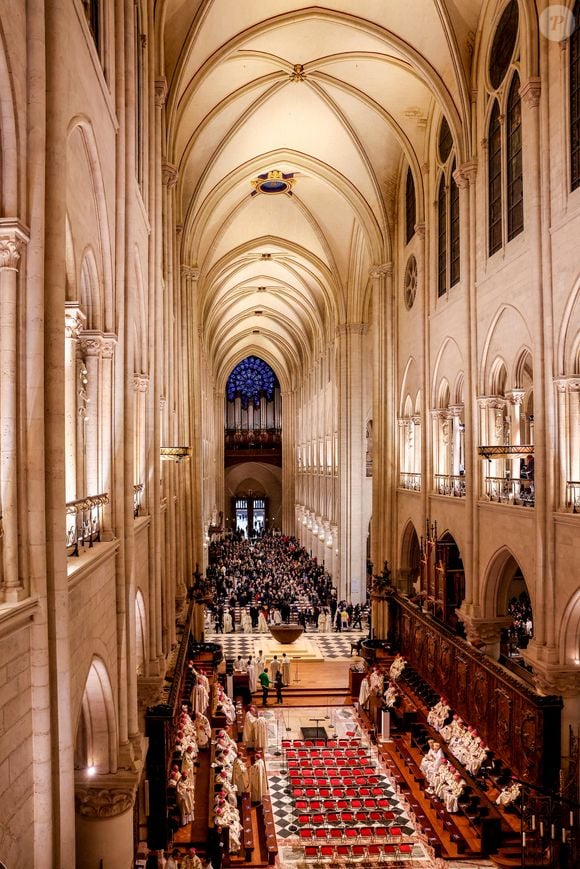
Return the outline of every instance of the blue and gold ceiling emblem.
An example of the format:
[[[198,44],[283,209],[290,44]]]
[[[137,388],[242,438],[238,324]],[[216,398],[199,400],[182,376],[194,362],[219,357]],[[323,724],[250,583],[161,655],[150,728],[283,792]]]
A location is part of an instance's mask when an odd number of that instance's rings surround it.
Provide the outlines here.
[[[292,188],[295,182],[294,173],[284,173],[279,170],[270,170],[269,172],[261,174],[250,182],[254,189],[251,195],[256,195],[257,193],[274,194],[286,193],[292,196]]]

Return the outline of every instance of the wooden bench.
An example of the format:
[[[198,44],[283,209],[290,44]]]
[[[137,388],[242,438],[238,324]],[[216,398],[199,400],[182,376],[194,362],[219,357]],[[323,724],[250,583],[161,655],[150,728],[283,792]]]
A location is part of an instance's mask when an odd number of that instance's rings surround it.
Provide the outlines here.
[[[278,849],[270,795],[264,794],[262,798],[261,809],[261,814],[264,827],[266,852],[268,856],[268,864],[273,865],[276,861]]]
[[[246,863],[252,861],[252,854],[254,847],[254,839],[253,832],[250,795],[247,793],[242,795],[241,808],[241,816],[243,836],[243,846],[245,854]]]

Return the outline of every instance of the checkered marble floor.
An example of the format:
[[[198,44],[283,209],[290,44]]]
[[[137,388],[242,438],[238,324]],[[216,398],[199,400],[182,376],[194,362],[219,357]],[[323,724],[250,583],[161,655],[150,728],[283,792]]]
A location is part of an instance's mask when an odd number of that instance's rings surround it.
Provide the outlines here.
[[[351,644],[367,637],[369,633],[360,631],[351,631],[336,633],[319,633],[315,631],[307,631],[306,635],[318,648],[323,658],[331,660],[350,658]],[[239,655],[245,656],[256,655],[261,647],[262,638],[266,636],[257,632],[250,634],[238,632],[229,634],[213,633],[205,633],[206,641],[222,644],[225,658],[235,658]]]

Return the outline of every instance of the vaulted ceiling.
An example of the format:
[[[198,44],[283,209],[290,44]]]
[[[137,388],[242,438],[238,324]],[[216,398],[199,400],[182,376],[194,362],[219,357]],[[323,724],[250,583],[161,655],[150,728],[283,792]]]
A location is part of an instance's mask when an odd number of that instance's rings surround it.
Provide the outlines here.
[[[261,356],[275,368],[282,382],[295,381],[317,356],[339,322],[362,322],[368,309],[369,267],[391,260],[394,224],[402,167],[410,164],[416,181],[419,221],[423,212],[422,167],[428,159],[428,133],[434,113],[444,112],[451,127],[460,160],[469,155],[469,89],[471,50],[482,3],[474,0],[334,0],[323,6],[309,6],[295,0],[167,0],[161,3],[165,70],[169,88],[167,104],[167,158],[178,167],[177,222],[182,223],[182,261],[199,268],[198,315],[213,372],[222,385],[234,364],[250,352]],[[251,182],[271,172],[282,173],[274,187],[286,187],[284,193],[263,192]]]

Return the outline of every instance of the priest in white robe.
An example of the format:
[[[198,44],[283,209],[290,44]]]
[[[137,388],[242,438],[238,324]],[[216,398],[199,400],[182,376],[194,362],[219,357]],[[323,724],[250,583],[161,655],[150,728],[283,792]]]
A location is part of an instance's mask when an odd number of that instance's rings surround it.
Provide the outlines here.
[[[267,778],[264,760],[260,757],[255,760],[250,769],[249,773],[250,793],[251,801],[254,803],[260,803],[264,794],[268,791],[267,782]]]

